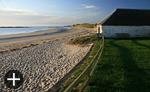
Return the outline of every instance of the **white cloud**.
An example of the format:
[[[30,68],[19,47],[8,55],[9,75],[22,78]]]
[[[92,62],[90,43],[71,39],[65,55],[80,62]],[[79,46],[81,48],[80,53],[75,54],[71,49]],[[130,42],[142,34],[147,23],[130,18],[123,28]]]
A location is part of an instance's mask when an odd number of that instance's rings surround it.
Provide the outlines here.
[[[77,14],[72,15],[68,16],[55,15],[52,13],[53,14],[48,13],[50,14],[43,14],[43,13],[31,10],[18,9],[12,8],[14,9],[6,8],[0,8],[0,26],[5,25],[46,25],[57,24],[55,25],[60,24],[71,24],[78,23],[86,21],[87,23],[94,15],[94,17],[98,14],[96,13],[83,13],[83,15]],[[88,8],[92,8],[93,6],[93,8],[96,6],[89,5],[88,7],[87,5],[83,7]],[[88,12],[87,10],[86,12]]]
[[[59,16],[52,16],[49,14],[45,14],[32,11],[28,10],[18,9],[10,9],[6,8],[8,9],[4,8],[6,9],[0,9],[0,26],[5,25],[43,25],[58,24],[69,24],[75,22],[77,22],[75,21],[81,18],[78,16],[65,17]]]
[[[48,23],[49,21],[56,18],[55,16],[50,16],[50,15],[37,12],[29,10],[19,9],[13,9],[5,8],[1,8],[0,11],[0,21],[1,19],[0,23],[0,27],[2,25],[35,25]]]
[[[20,15],[24,16],[33,15],[41,15],[39,13],[29,10],[17,9],[13,9],[5,8],[1,8],[0,11],[0,15]]]
[[[82,4],[83,7],[87,9],[95,8],[96,6],[95,5],[87,4]]]

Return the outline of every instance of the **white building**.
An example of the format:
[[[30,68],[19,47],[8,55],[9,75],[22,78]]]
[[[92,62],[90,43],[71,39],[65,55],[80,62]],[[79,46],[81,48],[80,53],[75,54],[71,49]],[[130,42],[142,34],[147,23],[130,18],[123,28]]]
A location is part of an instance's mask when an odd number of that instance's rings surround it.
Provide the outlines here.
[[[104,35],[104,37],[109,38],[122,38],[143,37],[150,37],[150,10],[144,10],[140,9],[142,10],[132,9],[118,9],[104,21],[99,24],[98,24],[97,28],[97,32],[100,34]]]

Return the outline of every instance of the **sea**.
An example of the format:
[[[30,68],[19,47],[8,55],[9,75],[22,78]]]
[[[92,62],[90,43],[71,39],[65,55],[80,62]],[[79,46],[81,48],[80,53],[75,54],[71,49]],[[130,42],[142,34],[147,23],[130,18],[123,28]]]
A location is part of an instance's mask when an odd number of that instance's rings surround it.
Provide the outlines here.
[[[39,31],[51,29],[69,29],[70,27],[56,26],[49,26],[51,27],[47,26],[33,26],[35,27],[31,26],[33,27],[0,27],[0,35],[9,35],[14,34],[27,33]]]

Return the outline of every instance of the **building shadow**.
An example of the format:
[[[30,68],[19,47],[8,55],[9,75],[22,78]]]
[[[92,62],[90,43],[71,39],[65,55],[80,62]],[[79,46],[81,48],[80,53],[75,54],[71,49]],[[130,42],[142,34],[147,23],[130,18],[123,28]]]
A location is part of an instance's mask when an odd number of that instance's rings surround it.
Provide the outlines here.
[[[150,45],[147,45],[142,43],[137,40],[132,40],[133,43],[140,46],[145,47],[149,49],[150,49]]]
[[[111,46],[116,47],[118,50],[120,54],[120,56],[122,60],[121,62],[123,63],[123,66],[122,66],[124,70],[124,81],[125,81],[123,85],[123,89],[124,91],[122,92],[150,92],[150,88],[148,88],[148,84],[149,86],[150,84],[149,85],[147,81],[147,84],[145,81],[145,77],[148,76],[144,70],[139,68],[136,64],[136,63],[133,57],[133,53],[130,51],[131,50],[122,45],[119,45],[115,43],[117,41],[110,41]]]

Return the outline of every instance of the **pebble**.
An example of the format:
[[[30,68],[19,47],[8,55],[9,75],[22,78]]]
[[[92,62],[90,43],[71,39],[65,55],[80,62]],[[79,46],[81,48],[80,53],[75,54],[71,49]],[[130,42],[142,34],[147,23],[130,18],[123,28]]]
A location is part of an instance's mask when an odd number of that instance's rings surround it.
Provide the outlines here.
[[[64,41],[62,40],[54,40],[56,41],[52,41],[38,45],[26,48],[25,48],[11,52],[4,53],[0,53],[0,76],[4,76],[8,70],[18,70],[23,73],[25,81],[21,87],[14,92],[22,92],[26,91],[31,92],[44,92],[51,88],[52,87],[70,71],[71,71],[72,68],[80,62],[85,55],[86,55],[90,48],[90,46],[83,47],[68,45],[64,44]],[[11,91],[6,88],[2,78],[4,77],[0,77],[0,87],[2,90],[2,92],[8,92]]]

